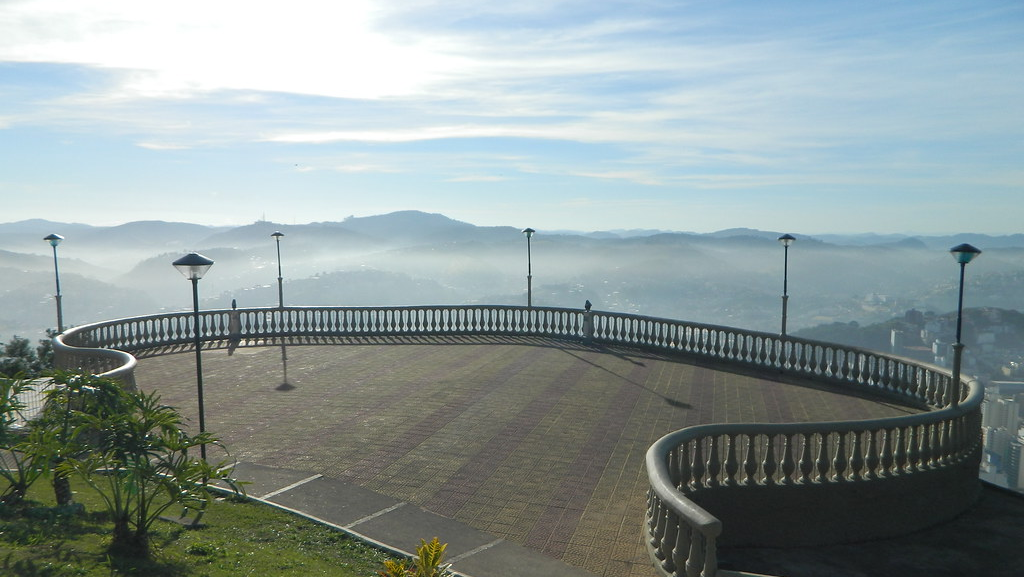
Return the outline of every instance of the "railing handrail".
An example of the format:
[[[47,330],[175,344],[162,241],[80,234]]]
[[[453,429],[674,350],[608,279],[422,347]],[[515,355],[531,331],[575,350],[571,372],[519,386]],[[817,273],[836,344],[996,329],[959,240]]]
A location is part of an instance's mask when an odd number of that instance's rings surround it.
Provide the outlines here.
[[[853,373],[861,370],[854,365],[884,360],[921,370],[934,377],[949,379],[949,372],[935,365],[863,348],[702,323],[675,320],[639,315],[550,307],[526,307],[510,305],[417,305],[397,307],[276,307],[208,310],[200,313],[203,342],[230,338],[228,316],[234,313],[243,315],[280,315],[280,320],[255,326],[252,322],[243,323],[241,338],[334,334],[340,336],[359,334],[438,334],[451,331],[405,329],[376,325],[372,328],[355,331],[298,325],[289,315],[331,312],[360,313],[495,311],[519,315],[518,321],[477,331],[468,326],[463,332],[494,332],[551,336],[555,337],[584,336],[584,316],[590,315],[592,326],[590,336],[596,341],[696,355],[734,363],[782,370],[790,378],[805,376],[820,380],[856,382],[856,374],[842,378],[821,372],[808,372],[782,358],[766,363],[769,354],[796,353],[797,349],[817,348],[840,353],[845,366]],[[194,338],[190,329],[193,318],[193,312],[181,311],[103,321],[73,328],[54,338],[63,352],[70,353],[72,348],[131,350],[192,342]],[[706,338],[686,347],[671,341],[668,328],[675,328],[678,335],[684,332],[731,335],[733,339],[756,339],[762,349],[762,362],[753,362],[751,354],[745,359],[735,355],[712,354],[721,351],[708,348]],[[181,325],[177,333],[162,333],[158,339],[128,328],[131,324],[156,323],[176,319]],[[940,389],[940,395],[931,397],[895,392],[907,401],[914,399],[934,407],[944,406],[945,383],[936,383],[933,389]],[[534,321],[537,317],[552,314],[573,315],[573,322],[563,322],[559,330],[545,330],[545,325]],[[664,331],[652,340],[651,335],[629,334],[626,327],[619,326],[624,323],[665,327]],[[967,386],[968,397],[973,397],[978,392]],[[97,333],[121,327],[126,330],[113,330],[105,336]]]
[[[714,577],[717,567],[715,540],[722,531],[722,522],[687,497],[680,488],[696,481],[679,479],[679,463],[669,466],[681,446],[707,439],[763,436],[770,439],[780,435],[874,435],[881,431],[921,429],[928,440],[896,439],[917,452],[916,442],[927,450],[922,459],[940,466],[974,450],[967,416],[979,412],[984,390],[975,380],[953,384],[949,371],[935,365],[861,348],[722,326],[636,315],[551,307],[526,307],[510,305],[403,306],[399,307],[280,307],[214,310],[199,313],[201,341],[308,336],[502,334],[577,339],[685,355],[752,369],[771,378],[824,381],[888,395],[925,412],[881,419],[827,422],[707,424],[680,430],[662,437],[648,450],[646,461],[651,488],[648,512],[652,551],[665,575],[677,575],[681,566],[688,574]],[[54,338],[55,359],[60,368],[83,368],[117,376],[132,384],[135,358],[126,352],[194,342],[194,312],[184,311],[106,321],[73,328]]]

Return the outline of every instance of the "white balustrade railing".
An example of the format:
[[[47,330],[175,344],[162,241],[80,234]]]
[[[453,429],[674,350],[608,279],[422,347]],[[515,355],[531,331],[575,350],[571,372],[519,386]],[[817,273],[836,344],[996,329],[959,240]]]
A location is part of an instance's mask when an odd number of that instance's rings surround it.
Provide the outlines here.
[[[862,421],[788,424],[714,424],[688,428],[663,437],[648,450],[647,467],[651,485],[648,507],[648,543],[663,574],[712,577],[717,573],[716,541],[724,530],[722,522],[695,503],[703,493],[728,488],[812,486],[875,482],[956,468],[976,458],[979,448],[981,388],[973,381],[952,386],[950,372],[931,365],[863,349],[719,326],[633,315],[559,308],[482,305],[472,306],[352,307],[292,307],[205,311],[199,315],[199,336],[203,342],[304,337],[487,335],[523,335],[582,340],[648,349],[721,363],[780,380],[833,384],[853,392],[881,394],[924,412],[893,418]],[[180,312],[102,322],[74,328],[55,338],[55,357],[58,368],[109,374],[134,385],[132,352],[177,345],[187,346],[195,341],[194,313]]]

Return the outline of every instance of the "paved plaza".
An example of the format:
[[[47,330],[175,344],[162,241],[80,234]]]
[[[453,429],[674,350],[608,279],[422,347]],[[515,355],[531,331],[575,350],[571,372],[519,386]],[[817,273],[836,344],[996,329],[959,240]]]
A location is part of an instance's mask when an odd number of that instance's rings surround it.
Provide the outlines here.
[[[394,337],[241,344],[235,348],[208,349],[203,354],[206,423],[239,462],[318,475],[385,495],[604,577],[651,577],[654,573],[642,540],[647,480],[643,458],[648,447],[663,434],[693,425],[716,422],[786,422],[864,419],[908,414],[904,407],[821,388],[806,388],[705,367],[643,351],[529,337]],[[198,422],[194,351],[170,349],[141,355],[136,378],[141,389],[159,391],[166,403],[176,406],[194,423]]]

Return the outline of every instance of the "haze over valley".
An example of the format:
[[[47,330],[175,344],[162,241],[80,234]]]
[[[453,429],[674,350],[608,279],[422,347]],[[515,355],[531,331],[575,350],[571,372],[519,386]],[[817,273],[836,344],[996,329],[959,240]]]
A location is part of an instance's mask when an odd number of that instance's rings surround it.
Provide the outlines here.
[[[66,237],[57,249],[65,323],[67,327],[115,318],[192,308],[189,285],[170,263],[193,249],[216,261],[199,286],[203,309],[229,308],[234,298],[240,308],[277,306],[277,254],[271,232],[282,231],[281,251],[285,305],[526,304],[527,241],[518,226],[481,227],[434,214],[408,211],[293,226],[263,221],[235,228],[153,221],[103,227],[33,220],[0,224],[0,269],[6,281],[0,300],[0,338],[44,338],[46,329],[55,327],[53,254],[42,238],[53,232]],[[534,306],[581,308],[588,299],[596,310],[624,312],[779,332],[783,275],[783,249],[776,240],[781,233],[790,232],[799,239],[789,248],[789,333],[827,323],[878,323],[903,314],[907,309],[945,313],[956,309],[957,267],[947,250],[957,243],[970,242],[985,252],[968,267],[965,306],[1024,310],[1024,235],[1000,236],[805,235],[800,232],[733,229],[709,234],[651,231],[562,232],[538,230],[531,240]]]

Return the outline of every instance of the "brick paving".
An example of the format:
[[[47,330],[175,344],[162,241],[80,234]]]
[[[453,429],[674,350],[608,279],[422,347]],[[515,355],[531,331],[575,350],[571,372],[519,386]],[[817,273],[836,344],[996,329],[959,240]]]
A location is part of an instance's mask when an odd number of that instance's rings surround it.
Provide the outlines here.
[[[641,539],[647,482],[643,464],[645,451],[658,437],[680,428],[710,422],[781,422],[873,418],[906,414],[908,409],[820,388],[807,388],[713,369],[642,351],[526,337],[448,337],[440,338],[363,338],[243,344],[235,350],[213,349],[203,351],[206,423],[239,461],[323,474],[408,502],[600,575],[611,577],[648,577],[654,573]],[[196,423],[194,350],[166,350],[141,359],[135,375],[141,389],[159,391],[163,399]]]

